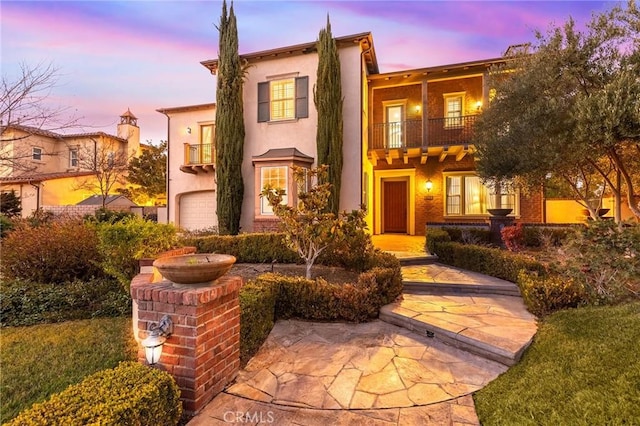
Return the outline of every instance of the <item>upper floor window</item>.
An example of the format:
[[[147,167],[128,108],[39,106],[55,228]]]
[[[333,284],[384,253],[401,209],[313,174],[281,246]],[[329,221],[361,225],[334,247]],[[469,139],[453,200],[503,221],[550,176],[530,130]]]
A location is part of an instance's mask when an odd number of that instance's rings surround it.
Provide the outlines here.
[[[42,159],[43,152],[42,148],[37,147],[33,147],[32,150],[32,159],[35,160],[41,161]]]
[[[453,93],[444,95],[444,107],[445,127],[460,127],[462,124],[462,119],[464,107],[465,92],[460,93]]]
[[[518,207],[517,193],[512,188],[502,188],[497,190],[493,187],[484,185],[479,177],[473,174],[467,174],[455,175],[451,174],[446,176],[445,181],[445,215],[450,216],[479,215],[483,215],[488,213],[488,209],[495,208],[500,204],[500,208],[512,208],[512,214],[518,214]]]
[[[204,124],[200,126],[200,134],[201,156],[200,162],[204,164],[213,163],[214,153],[214,131],[215,129],[214,124]]]
[[[405,111],[406,105],[406,100],[399,103],[397,102],[383,102],[385,110],[385,116],[386,130],[385,135],[386,141],[385,148],[401,148],[404,144]]]
[[[69,150],[69,167],[72,168],[76,168],[79,166],[78,149],[74,148]]]
[[[258,83],[258,122],[280,121],[308,117],[308,77],[292,77],[280,79],[276,79],[265,82]]]

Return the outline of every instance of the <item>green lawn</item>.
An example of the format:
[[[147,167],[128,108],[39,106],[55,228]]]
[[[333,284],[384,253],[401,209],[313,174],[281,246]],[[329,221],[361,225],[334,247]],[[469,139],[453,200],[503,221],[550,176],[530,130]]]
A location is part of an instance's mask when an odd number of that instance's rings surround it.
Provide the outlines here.
[[[61,391],[71,384],[80,382],[84,377],[97,371],[115,367],[121,361],[135,359],[137,348],[133,336],[130,317],[96,319],[23,327],[8,327],[0,329],[0,393],[1,397],[0,412],[0,423],[6,422],[34,403],[45,400],[52,394]]]
[[[640,301],[631,304],[609,307],[592,307],[560,311],[546,318],[541,325],[533,343],[520,362],[476,394],[475,399],[478,415],[482,425],[597,425],[640,424]]]

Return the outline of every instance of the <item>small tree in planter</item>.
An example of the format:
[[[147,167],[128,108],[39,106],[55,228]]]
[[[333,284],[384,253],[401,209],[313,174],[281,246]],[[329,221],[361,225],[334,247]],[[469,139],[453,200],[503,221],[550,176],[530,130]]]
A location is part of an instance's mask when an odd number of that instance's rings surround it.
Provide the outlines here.
[[[284,189],[265,186],[261,193],[261,197],[266,197],[274,212],[281,220],[287,244],[305,260],[306,266],[306,278],[311,279],[311,268],[318,257],[341,232],[342,222],[339,217],[332,213],[324,213],[331,192],[329,183],[317,183],[326,182],[328,166],[324,165],[317,168],[309,169],[293,166],[293,175],[298,187],[298,201],[296,206],[281,204],[286,193]]]

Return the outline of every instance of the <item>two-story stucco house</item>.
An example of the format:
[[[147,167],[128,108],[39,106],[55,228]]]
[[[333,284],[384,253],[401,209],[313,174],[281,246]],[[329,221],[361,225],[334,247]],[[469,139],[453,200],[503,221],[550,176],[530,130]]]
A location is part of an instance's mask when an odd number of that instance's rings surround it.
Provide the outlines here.
[[[344,163],[339,207],[346,211],[365,205],[370,232],[424,235],[426,223],[469,223],[488,222],[488,209],[499,207],[512,209],[512,216],[525,222],[543,222],[542,193],[523,194],[486,187],[474,172],[474,143],[472,126],[476,116],[489,101],[491,93],[486,77],[490,66],[508,60],[500,58],[388,73],[379,73],[371,32],[336,38],[341,63],[344,133],[343,145]],[[245,187],[241,224],[243,232],[273,230],[277,222],[268,204],[258,196],[266,184],[286,188],[291,197],[286,201],[293,204],[295,196],[291,168],[294,164],[309,167],[316,166],[316,133],[317,113],[312,100],[318,61],[316,44],[311,43],[240,55],[248,64],[243,94],[246,136],[244,148],[243,175]],[[215,104],[160,109],[169,119],[169,151],[168,220],[187,229],[200,229],[217,225],[215,213],[215,158],[212,135],[215,130]],[[218,60],[208,60],[201,63],[215,75]]]
[[[258,195],[266,184],[286,188],[290,197],[288,202],[293,203],[295,194],[291,166],[316,167],[316,134],[317,114],[313,101],[313,90],[316,80],[318,58],[315,42],[298,45],[241,55],[248,64],[243,93],[245,130],[244,159],[242,169],[245,189],[242,209],[241,228],[243,232],[274,230],[278,223],[269,205]],[[172,108],[164,108],[157,110],[168,116],[169,142],[168,214],[169,221],[187,229],[200,229],[217,225],[213,141],[215,105],[209,104]],[[378,72],[371,34],[365,33],[336,38],[341,64],[344,128],[344,163],[340,201],[341,209],[350,210],[358,208],[362,204],[363,164],[367,154],[362,149],[364,125],[367,76]],[[217,70],[217,59],[201,62],[214,75]]]
[[[74,205],[96,194],[88,188],[94,186],[95,174],[93,170],[100,161],[98,156],[105,155],[104,160],[133,157],[141,153],[140,132],[135,115],[128,110],[120,116],[116,135],[99,132],[64,134],[18,124],[3,126],[1,137],[0,191],[5,192],[15,191],[22,201],[22,217],[28,216],[36,210],[46,206]],[[117,184],[112,187],[114,195],[116,189],[122,186]]]

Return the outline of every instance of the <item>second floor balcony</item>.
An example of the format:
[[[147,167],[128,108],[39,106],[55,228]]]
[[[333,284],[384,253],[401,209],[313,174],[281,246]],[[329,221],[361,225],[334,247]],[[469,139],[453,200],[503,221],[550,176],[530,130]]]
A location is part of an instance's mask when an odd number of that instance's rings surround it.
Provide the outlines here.
[[[201,172],[206,173],[214,171],[215,152],[213,144],[188,144],[184,143],[184,161],[180,168],[181,171],[188,173],[196,174]]]
[[[441,162],[448,154],[454,154],[461,158],[461,153],[466,153],[473,142],[473,126],[477,115],[464,116],[447,118],[431,118],[424,121],[417,119],[394,122],[372,124],[370,128],[369,147],[370,156],[374,158],[381,158],[386,157],[388,162],[392,160],[391,151],[397,152],[395,158],[422,157],[426,160],[427,155],[440,156]]]

